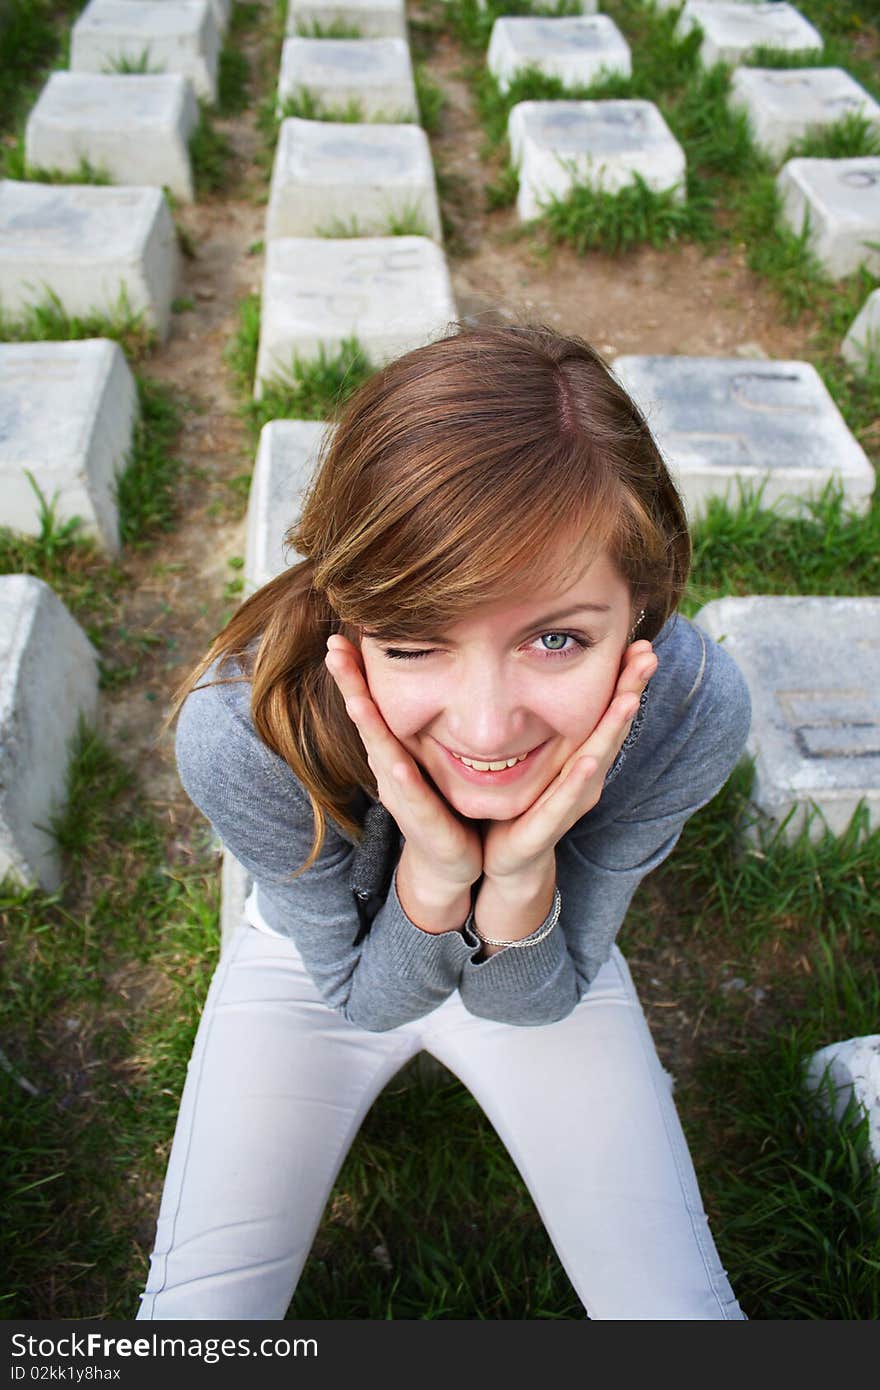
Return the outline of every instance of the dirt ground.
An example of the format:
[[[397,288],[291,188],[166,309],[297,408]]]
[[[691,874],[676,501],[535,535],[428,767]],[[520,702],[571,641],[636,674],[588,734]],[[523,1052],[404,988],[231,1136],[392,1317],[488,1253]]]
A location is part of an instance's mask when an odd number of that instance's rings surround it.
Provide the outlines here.
[[[188,403],[177,451],[183,463],[177,528],[149,549],[122,556],[127,585],[119,597],[119,624],[131,632],[158,634],[163,640],[146,656],[140,677],[103,695],[104,724],[121,755],[138,769],[149,800],[168,822],[170,854],[187,858],[202,823],[175,776],[172,735],[159,736],[172,690],[201,656],[233,607],[224,587],[236,574],[228,562],[245,554],[243,491],[232,482],[252,470],[255,448],[239,414],[241,401],[223,353],[236,330],[240,300],[260,288],[267,174],[256,158],[265,143],[256,126],[255,101],[244,115],[217,123],[236,150],[226,192],[176,211],[196,254],[186,261],[179,296],[193,305],[175,314],[170,338],[142,366],[143,375],[176,385]],[[584,259],[561,247],[547,260],[513,235],[517,226],[514,209],[484,212],[482,189],[498,172],[481,159],[482,134],[461,69],[463,54],[449,35],[443,35],[427,63],[428,73],[447,95],[442,131],[431,139],[437,165],[457,186],[455,203],[446,210],[454,230],[448,258],[459,314],[469,318],[532,318],[585,337],[609,357],[624,353],[675,353],[799,358],[805,355],[809,326],[787,326],[773,295],[745,266],[743,248],[706,254],[693,244],[662,251],[645,249],[617,258],[594,254]],[[696,970],[716,986],[726,963],[714,959],[685,961],[675,946],[631,960],[663,1060],[676,1071],[687,1068],[702,1022],[677,1005],[677,986]],[[244,40],[257,72],[267,45],[256,30]],[[269,75],[255,85],[255,98],[272,86]],[[744,996],[744,1015],[757,1004]]]

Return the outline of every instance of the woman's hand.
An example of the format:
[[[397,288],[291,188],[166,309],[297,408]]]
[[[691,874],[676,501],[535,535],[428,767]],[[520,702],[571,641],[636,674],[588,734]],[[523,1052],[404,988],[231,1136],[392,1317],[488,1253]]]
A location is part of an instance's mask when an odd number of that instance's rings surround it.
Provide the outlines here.
[[[429,787],[417,763],[391,732],[371,696],[359,651],[345,638],[335,633],[328,640],[328,653],[325,662],[344,699],[347,712],[358,730],[377,784],[379,799],[395,820],[406,842],[407,882],[417,885],[426,901],[439,902],[443,895],[459,897],[482,873],[482,845],[478,823],[458,819],[445,801]]]
[[[623,655],[618,680],[607,710],[587,739],[570,755],[555,778],[531,806],[513,821],[486,821],[483,842],[483,872],[488,879],[506,880],[517,876],[527,881],[540,876],[558,842],[577,821],[598,803],[607,773],[616,758],[629,731],[642,692],[659,664],[649,641],[642,640],[628,646]]]

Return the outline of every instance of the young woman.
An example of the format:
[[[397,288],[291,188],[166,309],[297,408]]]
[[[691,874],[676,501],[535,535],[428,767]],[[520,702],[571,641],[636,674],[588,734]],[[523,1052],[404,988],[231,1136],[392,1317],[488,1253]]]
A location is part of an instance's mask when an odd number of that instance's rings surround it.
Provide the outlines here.
[[[183,786],[254,880],[244,920],[220,961],[208,995],[184,1089],[140,1319],[283,1319],[339,1169],[366,1112],[389,1079],[422,1048],[437,1056],[477,1097],[517,1164],[588,1317],[605,1319],[742,1319],[707,1226],[684,1136],[625,962],[614,941],[638,882],[670,854],[687,818],[717,792],[742,752],[750,719],[749,695],[736,665],[719,646],[675,612],[688,574],[689,540],[682,506],[644,419],[593,349],[540,327],[468,328],[390,363],[354,395],[331,434],[290,540],[304,558],[244,602],[178,695],[177,757]]]

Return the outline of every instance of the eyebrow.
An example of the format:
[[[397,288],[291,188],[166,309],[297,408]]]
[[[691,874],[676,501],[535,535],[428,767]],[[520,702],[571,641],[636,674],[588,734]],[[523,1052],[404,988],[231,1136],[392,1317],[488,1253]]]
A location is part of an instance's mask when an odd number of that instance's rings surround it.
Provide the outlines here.
[[[548,614],[529,623],[516,635],[517,640],[531,631],[538,630],[547,631],[551,629],[552,624],[565,620],[578,613],[606,613],[611,611],[611,605],[587,603],[576,605],[567,609]],[[455,645],[449,638],[439,634],[426,633],[418,638],[399,638],[387,637],[380,633],[365,632],[365,636],[373,636],[375,640],[389,641],[396,640],[411,643],[421,641],[442,643],[446,645]]]

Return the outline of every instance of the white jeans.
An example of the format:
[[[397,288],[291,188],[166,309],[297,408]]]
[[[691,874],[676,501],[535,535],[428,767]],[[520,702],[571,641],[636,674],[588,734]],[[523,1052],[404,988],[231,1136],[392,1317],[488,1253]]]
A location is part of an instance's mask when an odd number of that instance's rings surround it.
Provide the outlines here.
[[[484,1109],[523,1177],[567,1275],[591,1319],[743,1319],[720,1262],[704,1214],[691,1160],[671,1096],[671,1080],[661,1067],[625,961],[616,947],[587,994],[565,1020],[537,1028],[481,1020],[465,1010],[457,991],[428,1016],[380,1034],[359,1029],[325,1004],[291,941],[242,923],[214,974],[190,1062],[167,1172],[146,1292],[142,1295],[138,1319],[283,1319],[343,1160],[370,1106],[393,1075],[421,1049],[430,1052],[462,1080]]]

